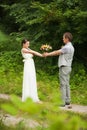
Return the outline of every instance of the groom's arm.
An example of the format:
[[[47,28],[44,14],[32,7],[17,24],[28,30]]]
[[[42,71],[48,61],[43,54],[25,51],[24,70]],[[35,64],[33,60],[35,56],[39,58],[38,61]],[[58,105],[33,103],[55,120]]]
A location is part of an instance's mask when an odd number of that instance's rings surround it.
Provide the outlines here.
[[[56,50],[54,51],[53,51],[49,53],[45,53],[43,54],[45,57],[50,56],[56,56],[61,54],[62,53],[61,50]]]

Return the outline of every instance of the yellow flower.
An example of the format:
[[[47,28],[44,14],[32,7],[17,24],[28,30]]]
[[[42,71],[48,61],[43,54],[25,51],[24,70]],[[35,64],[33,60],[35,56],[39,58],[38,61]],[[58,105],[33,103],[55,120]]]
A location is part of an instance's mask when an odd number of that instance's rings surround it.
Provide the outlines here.
[[[42,45],[40,48],[40,50],[47,51],[51,50],[52,48],[50,45],[46,44]]]

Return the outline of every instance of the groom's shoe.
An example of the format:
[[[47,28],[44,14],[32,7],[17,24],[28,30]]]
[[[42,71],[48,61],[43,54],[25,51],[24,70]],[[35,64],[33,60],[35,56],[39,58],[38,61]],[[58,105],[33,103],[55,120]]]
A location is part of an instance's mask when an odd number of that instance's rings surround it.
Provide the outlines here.
[[[72,109],[72,104],[71,106],[70,102],[66,102],[66,103],[68,109]]]
[[[66,102],[65,105],[70,105],[70,102]]]

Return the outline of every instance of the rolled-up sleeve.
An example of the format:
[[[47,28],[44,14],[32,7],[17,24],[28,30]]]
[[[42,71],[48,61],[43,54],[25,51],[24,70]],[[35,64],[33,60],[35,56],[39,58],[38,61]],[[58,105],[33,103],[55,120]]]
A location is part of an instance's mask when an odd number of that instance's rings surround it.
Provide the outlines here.
[[[64,47],[60,49],[63,54],[66,53],[68,53],[69,49],[68,51],[68,47]]]

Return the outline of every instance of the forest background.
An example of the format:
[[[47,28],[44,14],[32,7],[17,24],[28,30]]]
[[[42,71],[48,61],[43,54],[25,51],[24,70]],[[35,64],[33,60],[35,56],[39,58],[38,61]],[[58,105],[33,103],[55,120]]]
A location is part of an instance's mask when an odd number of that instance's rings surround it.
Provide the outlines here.
[[[49,44],[52,46],[53,50],[56,50],[60,48],[63,44],[62,37],[63,33],[68,31],[72,33],[73,37],[73,44],[75,48],[75,54],[74,56],[72,68],[73,68],[71,75],[71,89],[72,103],[82,104],[87,105],[87,4],[87,0],[84,1],[82,0],[31,0],[0,0],[0,93],[4,93],[11,94],[13,93],[18,95],[21,96],[22,87],[23,65],[21,53],[21,40],[25,38],[29,39],[30,43],[30,48],[42,53],[40,49],[41,45],[44,44]],[[58,58],[59,57],[40,58],[35,56],[34,58],[35,62],[37,77],[38,91],[40,99],[44,101],[52,101],[53,99],[52,94],[55,95],[59,94],[58,87],[59,89],[58,68],[57,64]]]

